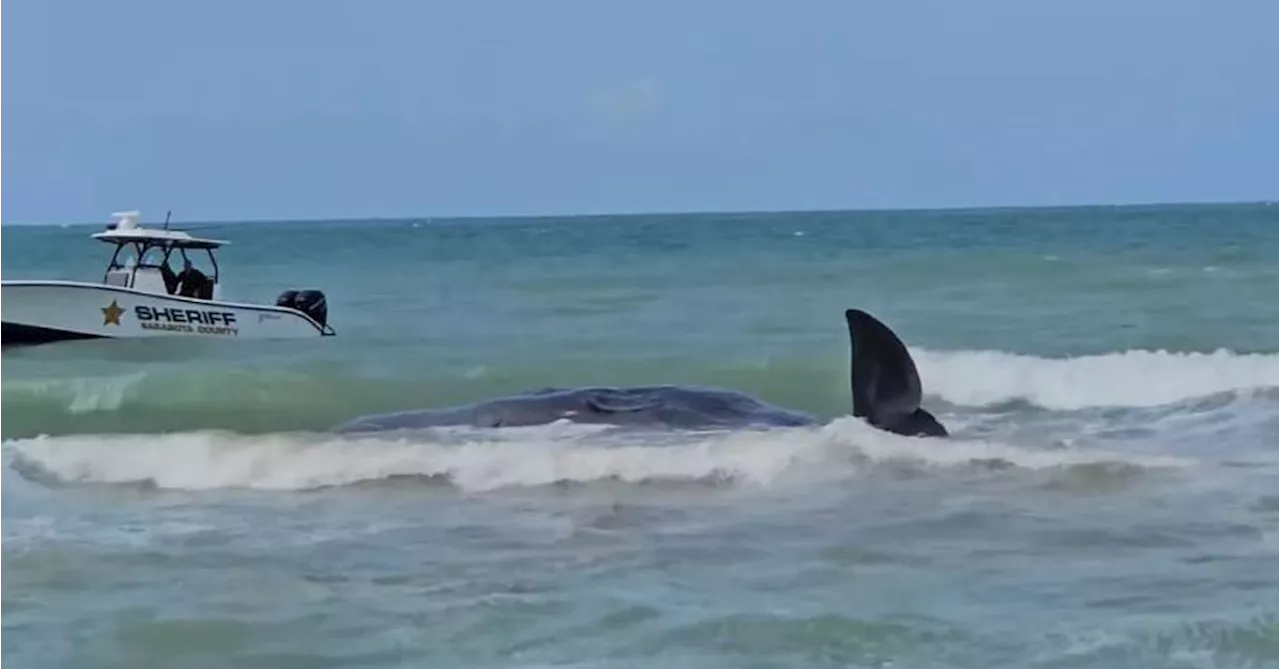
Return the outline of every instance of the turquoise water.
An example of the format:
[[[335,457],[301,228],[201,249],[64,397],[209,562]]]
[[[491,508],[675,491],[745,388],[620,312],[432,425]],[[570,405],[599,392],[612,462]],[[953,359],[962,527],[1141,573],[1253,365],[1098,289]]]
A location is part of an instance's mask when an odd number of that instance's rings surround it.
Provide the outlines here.
[[[190,229],[234,242],[220,257],[227,297],[271,302],[284,288],[323,288],[338,337],[304,342],[87,342],[3,352],[4,659],[26,666],[583,666],[1170,667],[1277,666],[1277,210],[1270,204],[907,212],[779,213],[518,219],[201,224]],[[628,435],[568,425],[493,431],[450,430],[390,441],[335,439],[323,431],[359,414],[452,404],[546,385],[680,383],[726,386],[823,417],[824,426],[695,435]],[[847,350],[842,311],[860,306],[888,322],[913,348],[931,408],[954,432],[950,440],[902,439],[848,419]],[[106,257],[87,227],[7,227],[3,277],[99,279]]]

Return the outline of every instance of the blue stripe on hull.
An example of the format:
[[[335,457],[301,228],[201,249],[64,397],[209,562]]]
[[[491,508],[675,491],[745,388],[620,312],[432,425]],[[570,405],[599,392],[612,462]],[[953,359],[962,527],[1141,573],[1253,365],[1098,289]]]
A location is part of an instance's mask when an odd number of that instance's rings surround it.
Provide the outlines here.
[[[4,347],[17,346],[27,346],[66,341],[103,338],[97,335],[23,324],[4,322],[0,328],[0,342]]]

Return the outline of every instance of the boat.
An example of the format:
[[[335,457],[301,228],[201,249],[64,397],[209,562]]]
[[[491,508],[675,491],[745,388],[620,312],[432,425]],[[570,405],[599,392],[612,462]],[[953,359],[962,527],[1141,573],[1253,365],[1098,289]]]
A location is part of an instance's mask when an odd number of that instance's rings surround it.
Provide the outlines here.
[[[326,296],[319,289],[285,290],[273,305],[223,300],[216,251],[230,242],[196,237],[184,231],[169,228],[167,216],[163,229],[139,225],[139,211],[115,212],[104,230],[90,236],[114,248],[101,282],[58,280],[0,280],[0,338],[4,346],[42,344],[67,340],[166,337],[202,337],[220,339],[289,339],[336,335],[329,323]],[[208,260],[208,272],[197,267],[191,256]],[[171,264],[177,260],[181,273],[175,273]]]

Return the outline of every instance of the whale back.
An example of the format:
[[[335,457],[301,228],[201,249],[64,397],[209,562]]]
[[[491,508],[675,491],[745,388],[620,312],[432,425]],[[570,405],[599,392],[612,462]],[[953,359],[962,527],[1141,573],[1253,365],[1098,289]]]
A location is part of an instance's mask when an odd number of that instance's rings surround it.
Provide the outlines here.
[[[858,309],[849,309],[845,312],[851,346],[850,381],[853,416],[866,419],[873,426],[900,434],[909,435],[941,436],[946,434],[945,428],[928,412],[921,408],[922,388],[916,365],[905,345],[889,327],[866,312]]]
[[[565,420],[578,423],[695,429],[758,426],[801,426],[814,424],[811,416],[767,404],[740,392],[722,389],[663,385],[618,388],[610,387],[543,388],[516,395],[499,397],[469,405],[361,416],[336,427],[335,433],[359,433],[408,430],[450,426],[470,426],[486,428],[534,426]],[[880,429],[907,436],[947,436],[946,428],[921,406],[922,388],[916,366],[905,345],[887,326],[863,310],[851,309],[845,311],[851,348],[850,381],[853,414]]]

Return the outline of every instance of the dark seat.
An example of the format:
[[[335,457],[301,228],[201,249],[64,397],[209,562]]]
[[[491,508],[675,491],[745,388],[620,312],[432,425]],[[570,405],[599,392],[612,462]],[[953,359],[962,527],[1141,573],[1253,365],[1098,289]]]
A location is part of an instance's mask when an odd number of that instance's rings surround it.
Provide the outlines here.
[[[212,281],[198,269],[193,267],[184,270],[178,277],[180,284],[178,295],[200,299],[212,299]]]
[[[167,263],[161,265],[159,270],[167,293],[174,294],[179,285],[179,278]]]

